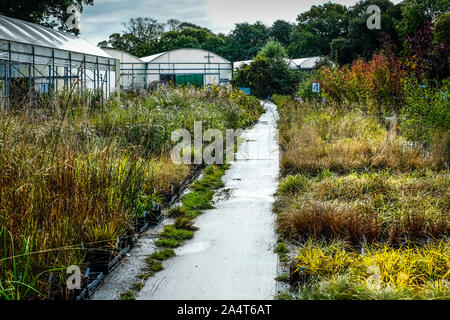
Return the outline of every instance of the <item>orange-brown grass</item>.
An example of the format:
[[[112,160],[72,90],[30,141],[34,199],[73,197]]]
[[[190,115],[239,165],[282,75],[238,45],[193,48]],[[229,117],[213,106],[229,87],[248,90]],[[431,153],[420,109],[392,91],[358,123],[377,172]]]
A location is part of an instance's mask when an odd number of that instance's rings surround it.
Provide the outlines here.
[[[28,273],[35,276],[46,270],[72,265],[81,265],[83,260],[81,249],[81,245],[105,248],[113,246],[118,236],[122,236],[131,228],[136,198],[139,192],[153,193],[155,189],[160,193],[169,192],[171,185],[178,186],[190,172],[188,166],[173,164],[168,157],[145,159],[120,148],[113,142],[104,143],[97,137],[94,145],[90,146],[77,139],[72,135],[64,133],[57,137],[53,130],[60,124],[54,120],[38,124],[21,116],[9,116],[4,119],[12,121],[7,125],[1,120],[0,133],[3,139],[0,149],[0,228],[3,233],[0,255],[2,259],[14,256],[28,250],[36,253],[20,259],[9,259],[0,262],[3,281],[9,281],[8,270],[12,270],[15,263],[22,268],[29,263]],[[48,291],[48,272],[43,275],[34,286],[43,297]],[[73,131],[72,127],[64,126],[61,130]],[[26,286],[16,282],[14,290],[21,286]],[[14,298],[25,298],[17,294]],[[81,147],[88,152],[80,152]],[[17,270],[18,274],[24,271]]]
[[[381,224],[378,220],[377,216],[370,214],[351,205],[341,205],[326,203],[315,202],[311,201],[298,208],[292,208],[279,214],[279,227],[281,232],[292,239],[304,239],[313,238],[318,239],[322,238],[328,240],[341,238],[348,240],[352,243],[357,244],[365,240],[370,241],[374,241],[379,237],[381,230]]]
[[[429,171],[397,174],[397,176],[386,171],[379,173],[357,173],[341,176],[331,174],[327,176],[314,178],[305,178],[300,175],[287,177],[281,182],[277,202],[279,217],[280,230],[293,239],[305,239],[310,237],[329,239],[346,238],[355,244],[365,241],[388,241],[392,243],[400,243],[405,240],[411,241],[441,238],[449,235],[450,227],[450,178],[446,172],[436,173]],[[306,183],[296,185],[295,181],[302,181],[307,179]]]

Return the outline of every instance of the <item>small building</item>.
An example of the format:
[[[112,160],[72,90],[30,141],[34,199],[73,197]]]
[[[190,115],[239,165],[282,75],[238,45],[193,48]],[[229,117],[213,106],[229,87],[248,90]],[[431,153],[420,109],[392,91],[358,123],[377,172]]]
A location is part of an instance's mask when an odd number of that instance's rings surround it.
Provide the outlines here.
[[[15,96],[20,97],[29,94],[51,94],[56,91],[70,90],[74,88],[100,90],[106,97],[116,89],[116,69],[119,65],[117,60],[109,56],[106,52],[84,39],[71,34],[58,31],[32,23],[0,15],[0,101],[4,102]]]
[[[146,57],[138,58],[127,53],[111,49],[104,49],[111,55],[116,58],[120,59],[121,78],[120,83],[123,88],[128,89],[134,87],[146,87],[155,82],[162,83],[166,83],[171,82],[177,85],[193,85],[198,86],[219,85],[223,86],[229,84],[233,76],[232,63],[219,55],[212,52],[200,49],[179,49],[160,53]]]

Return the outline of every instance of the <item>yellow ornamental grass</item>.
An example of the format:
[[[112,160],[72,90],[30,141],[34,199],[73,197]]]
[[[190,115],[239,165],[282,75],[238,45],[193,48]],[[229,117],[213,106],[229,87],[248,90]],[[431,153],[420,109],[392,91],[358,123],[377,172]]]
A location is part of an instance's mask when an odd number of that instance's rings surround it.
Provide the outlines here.
[[[448,292],[450,273],[450,243],[442,242],[420,246],[403,247],[396,249],[383,245],[365,246],[360,253],[353,250],[346,249],[344,245],[338,242],[328,245],[321,245],[311,241],[300,248],[297,258],[297,269],[293,272],[301,272],[305,275],[320,279],[330,279],[339,275],[346,275],[350,277],[349,282],[358,283],[372,290],[397,291],[413,291],[418,294],[438,292]],[[372,286],[378,282],[378,286]]]

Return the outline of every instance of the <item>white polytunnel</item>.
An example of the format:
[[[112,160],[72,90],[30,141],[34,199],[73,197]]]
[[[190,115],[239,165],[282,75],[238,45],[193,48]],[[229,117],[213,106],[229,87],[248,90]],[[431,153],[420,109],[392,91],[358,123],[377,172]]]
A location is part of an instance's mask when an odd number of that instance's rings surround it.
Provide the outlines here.
[[[24,87],[29,91],[41,94],[51,94],[56,91],[71,89],[76,85],[76,88],[101,91],[105,98],[116,89],[116,68],[119,62],[103,50],[86,40],[68,33],[58,31],[32,23],[0,15],[0,99],[4,102],[13,95],[24,94]]]
[[[123,89],[147,87],[154,83],[166,83],[170,82],[176,85],[190,85],[202,87],[203,86],[218,85],[223,86],[228,85],[232,78],[233,74],[233,70],[232,63],[226,59],[215,53],[201,49],[188,48],[173,50],[139,58],[127,53],[113,49],[103,49],[113,57],[121,60],[120,67],[121,71],[120,84]]]

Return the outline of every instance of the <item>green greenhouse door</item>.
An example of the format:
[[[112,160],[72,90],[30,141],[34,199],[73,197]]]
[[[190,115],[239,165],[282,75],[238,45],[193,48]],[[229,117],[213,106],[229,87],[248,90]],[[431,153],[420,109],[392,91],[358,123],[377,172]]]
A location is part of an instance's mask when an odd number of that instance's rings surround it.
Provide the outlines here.
[[[204,84],[204,75],[202,74],[177,74],[176,77],[176,84],[178,85],[187,86],[185,85],[190,85],[198,87],[202,87]]]

